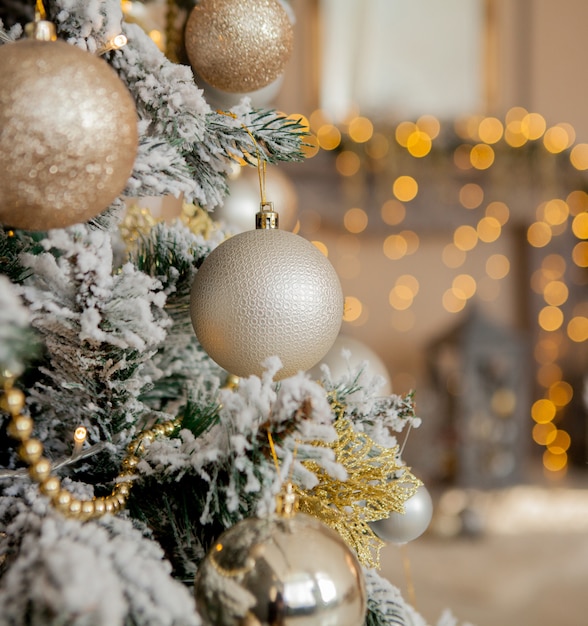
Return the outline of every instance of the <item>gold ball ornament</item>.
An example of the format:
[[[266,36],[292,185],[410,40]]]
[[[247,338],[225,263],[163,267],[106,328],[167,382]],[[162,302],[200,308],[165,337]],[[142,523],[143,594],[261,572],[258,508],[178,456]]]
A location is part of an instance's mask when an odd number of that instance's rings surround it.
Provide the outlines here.
[[[274,229],[257,229],[238,234],[226,240],[209,254],[195,276],[191,293],[191,318],[196,335],[203,348],[218,365],[236,376],[262,375],[262,363],[267,357],[278,356],[283,366],[276,378],[284,378],[310,368],[326,354],[337,337],[342,321],[344,301],[340,282],[334,269],[326,257],[310,242],[290,232]]]
[[[42,41],[28,39],[0,46],[0,205],[0,222],[6,226],[32,230],[44,230],[63,227],[90,219],[106,209],[123,190],[132,171],[138,144],[137,115],[133,100],[125,85],[105,61],[62,41]]]
[[[336,532],[312,517],[300,514],[290,518],[247,519],[240,522],[223,534],[212,548],[198,570],[194,589],[198,611],[206,626],[269,626],[277,624],[284,626],[322,626],[326,624],[341,626],[363,626],[366,613],[366,591],[361,568],[355,555]]]
[[[193,9],[187,21],[185,32],[186,51],[194,72],[214,88],[231,93],[247,93],[261,89],[276,80],[284,70],[292,52],[293,40],[293,28],[286,11],[278,0],[202,0]]]

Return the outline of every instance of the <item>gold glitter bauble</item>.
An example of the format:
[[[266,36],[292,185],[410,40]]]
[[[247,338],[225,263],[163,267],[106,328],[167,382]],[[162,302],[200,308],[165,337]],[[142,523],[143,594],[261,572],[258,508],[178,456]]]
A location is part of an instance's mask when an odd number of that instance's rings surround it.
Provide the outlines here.
[[[105,61],[62,41],[50,42],[30,39],[0,46],[0,185],[0,224],[30,230],[42,230],[63,227],[90,219],[106,209],[123,190],[132,171],[138,145],[137,114],[131,95],[116,73]]]
[[[217,364],[236,376],[262,375],[262,361],[271,356],[278,356],[283,365],[276,378],[284,378],[310,368],[326,354],[338,335],[343,315],[343,294],[336,272],[326,257],[312,243],[297,235],[283,230],[262,229],[243,232],[228,239],[210,253],[196,274],[191,293],[191,315],[196,336],[204,349]]]
[[[194,71],[213,87],[222,91],[244,93],[258,90],[274,81],[283,71],[292,51],[293,41],[293,29],[285,10],[278,0],[202,0],[192,11],[186,24],[185,39],[186,51]]]
[[[195,581],[195,595],[198,610],[206,626],[270,626],[274,625],[289,626],[363,626],[366,613],[366,590],[362,571],[357,559],[338,534],[317,520],[306,515],[298,514],[291,518],[245,519],[222,534],[200,566]]]

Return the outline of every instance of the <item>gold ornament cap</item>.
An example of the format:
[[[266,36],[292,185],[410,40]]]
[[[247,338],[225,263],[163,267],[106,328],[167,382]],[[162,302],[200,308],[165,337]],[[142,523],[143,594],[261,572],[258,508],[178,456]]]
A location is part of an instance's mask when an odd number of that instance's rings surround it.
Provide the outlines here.
[[[39,41],[57,41],[56,29],[54,23],[47,20],[35,20],[37,21],[26,24],[25,31],[27,37]]]
[[[292,518],[298,510],[299,506],[299,501],[298,496],[294,491],[292,483],[288,482],[276,496],[276,514],[282,518]]]
[[[256,215],[256,229],[278,229],[279,225],[279,214],[273,210],[273,202],[260,202],[260,210]]]

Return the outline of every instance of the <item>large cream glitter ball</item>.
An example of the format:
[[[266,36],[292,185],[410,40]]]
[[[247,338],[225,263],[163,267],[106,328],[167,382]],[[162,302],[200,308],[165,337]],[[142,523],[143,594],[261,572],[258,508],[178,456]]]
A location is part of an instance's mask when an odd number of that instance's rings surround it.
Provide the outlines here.
[[[196,274],[191,293],[191,316],[196,335],[203,348],[216,363],[235,376],[262,375],[262,363],[267,357],[278,356],[283,365],[276,378],[285,378],[312,367],[329,351],[338,334],[342,321],[344,300],[340,282],[334,269],[326,257],[312,244],[298,235],[277,229],[261,229],[243,232],[228,239],[210,253]]]
[[[0,223],[7,226],[31,230],[42,230],[63,227],[90,219],[106,209],[123,190],[132,171],[138,145],[137,114],[131,95],[116,73],[105,61],[62,41],[49,42],[30,39],[0,46],[0,193]]]
[[[187,54],[194,71],[213,87],[222,91],[244,93],[255,91],[268,85],[282,73],[291,54],[293,45],[293,28],[285,9],[278,0],[202,0],[193,9],[186,24],[185,35],[185,45]]]

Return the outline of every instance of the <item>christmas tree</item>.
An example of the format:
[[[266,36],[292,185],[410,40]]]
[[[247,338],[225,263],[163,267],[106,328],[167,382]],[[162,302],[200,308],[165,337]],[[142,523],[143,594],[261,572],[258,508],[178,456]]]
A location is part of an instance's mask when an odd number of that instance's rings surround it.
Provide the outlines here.
[[[209,354],[225,341],[227,354],[256,351],[259,337],[215,337],[206,352],[193,329],[201,297],[193,284],[224,279],[201,270],[212,252],[232,240],[230,226],[214,222],[214,211],[227,195],[227,179],[236,161],[258,166],[263,199],[263,165],[303,159],[304,127],[300,121],[270,109],[255,109],[247,97],[225,112],[211,109],[189,65],[170,60],[138,25],[125,21],[120,2],[113,0],[47,0],[36,4],[15,1],[2,8],[0,132],[2,171],[0,175],[0,370],[4,387],[0,417],[0,624],[168,625],[290,623],[335,623],[419,625],[426,622],[378,572],[378,552],[382,544],[374,523],[402,513],[421,485],[401,458],[397,438],[407,427],[418,425],[411,396],[377,395],[381,380],[359,367],[334,380],[327,367],[315,381],[293,355],[293,374],[276,346],[298,344],[298,335],[267,329],[266,357],[255,372],[219,365]],[[347,563],[359,563],[352,593],[344,596],[333,580],[319,601],[299,605],[289,596],[269,597],[283,583],[269,561],[251,555],[265,551],[278,532],[294,535],[292,520],[301,520],[299,535],[317,538],[295,548],[302,579],[330,549]],[[158,220],[127,198],[182,196],[183,212],[173,221]],[[231,3],[239,20],[261,6],[261,20],[278,0],[210,4],[214,10]],[[285,485],[291,486],[281,500],[296,494],[302,514],[275,516]],[[234,91],[256,90],[260,82],[247,83],[249,64],[236,64],[243,82]],[[294,289],[268,267],[261,267],[283,293]],[[220,546],[233,555],[225,565],[206,556]],[[259,280],[255,273],[238,274],[244,262],[231,258],[240,283]],[[223,318],[227,306],[212,293],[213,317]],[[306,337],[319,332],[310,318],[301,327]],[[274,311],[273,293],[264,293],[260,305]],[[218,537],[236,527],[240,532],[222,544]],[[300,325],[290,305],[286,327]],[[255,251],[260,239],[253,236],[247,246]],[[262,210],[262,219],[273,219],[273,210]],[[264,529],[245,525],[261,519]],[[456,624],[448,614],[439,623]],[[270,603],[275,616],[263,615]],[[280,251],[287,256],[290,238]],[[237,562],[245,554],[246,569]]]

